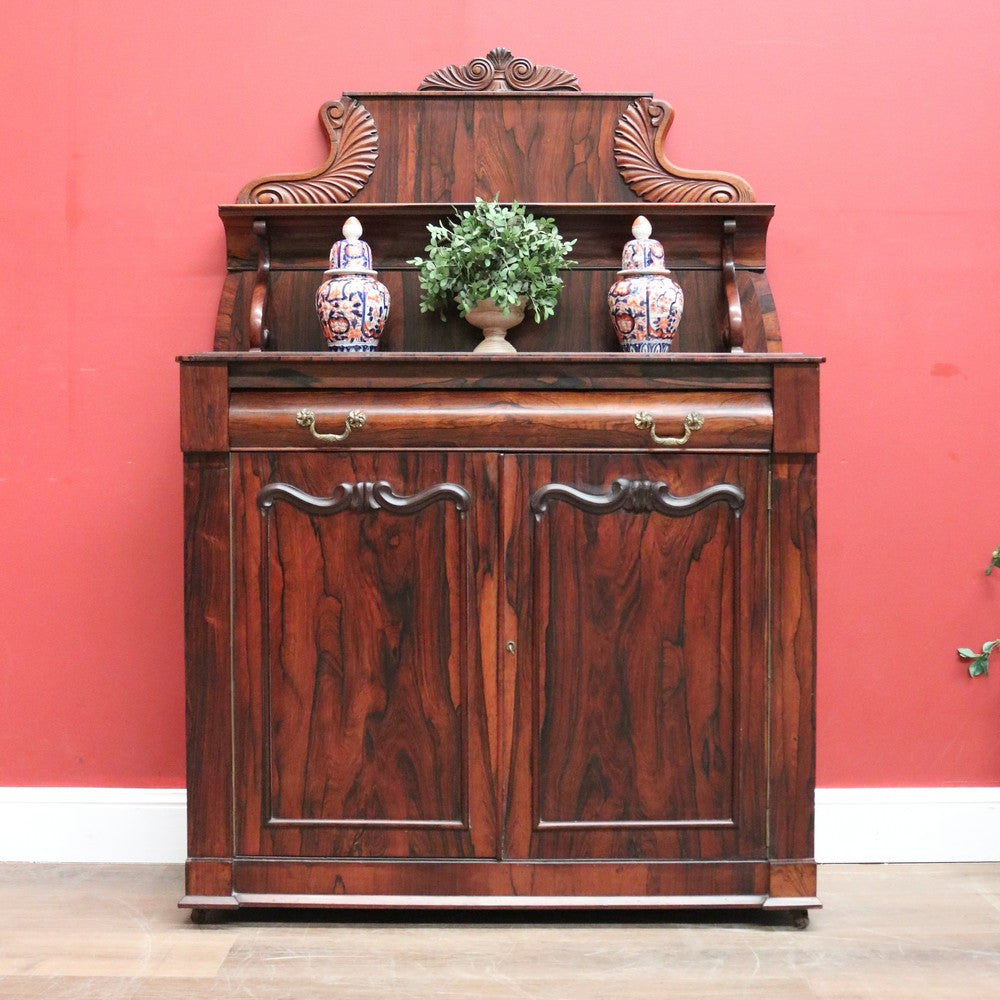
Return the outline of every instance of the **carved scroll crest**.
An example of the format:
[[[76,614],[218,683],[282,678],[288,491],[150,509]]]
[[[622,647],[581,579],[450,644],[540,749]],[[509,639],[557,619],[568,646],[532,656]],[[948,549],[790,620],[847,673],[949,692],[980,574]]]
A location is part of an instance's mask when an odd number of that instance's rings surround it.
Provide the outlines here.
[[[535,65],[525,58],[514,58],[508,49],[498,47],[489,52],[485,58],[475,58],[463,66],[451,65],[428,75],[418,87],[418,91],[515,92],[577,92],[581,89],[575,75],[555,67]]]
[[[317,170],[301,174],[266,177],[253,181],[242,189],[236,203],[273,204],[333,204],[347,202],[363,188],[372,174],[379,150],[379,138],[374,118],[365,106],[353,98],[346,97],[339,101],[328,102],[320,109],[320,119],[330,138],[331,152],[326,162]]]
[[[684,170],[673,165],[664,154],[665,139],[675,113],[668,103],[647,98],[641,98],[632,102],[620,118],[614,134],[615,161],[623,180],[643,200],[651,202],[751,202],[755,200],[753,190],[745,180],[733,174]]]

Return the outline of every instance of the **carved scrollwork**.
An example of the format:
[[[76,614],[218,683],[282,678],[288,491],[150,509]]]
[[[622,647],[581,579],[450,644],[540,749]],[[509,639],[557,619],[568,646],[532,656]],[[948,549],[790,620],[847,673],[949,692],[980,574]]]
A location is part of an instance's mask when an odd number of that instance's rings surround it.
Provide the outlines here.
[[[727,313],[727,328],[724,332],[724,340],[732,353],[743,353],[744,335],[744,327],[741,302],[737,282],[735,260],[735,244],[736,220],[730,219],[723,222],[722,249],[721,253],[722,263],[723,287]]]
[[[498,47],[489,52],[486,57],[475,58],[463,66],[450,65],[425,77],[418,87],[419,91],[512,92],[576,92],[580,90],[576,75],[552,66],[537,66],[525,58],[513,57],[509,50]]]
[[[615,161],[623,180],[643,200],[651,202],[706,202],[721,203],[754,201],[754,193],[747,181],[733,174],[684,170],[672,164],[664,154],[665,139],[675,113],[667,102],[641,98],[632,102],[619,119],[614,136]]]
[[[321,108],[320,119],[329,136],[331,151],[327,161],[315,171],[294,175],[283,175],[261,178],[246,185],[237,197],[237,203],[276,204],[336,204],[349,201],[365,186],[373,171],[379,150],[378,132],[373,116],[362,103],[346,96],[342,101],[330,101]]]
[[[273,483],[263,487],[258,493],[257,504],[262,513],[266,513],[280,500],[306,513],[326,515],[349,511],[357,513],[382,510],[402,515],[414,514],[437,502],[451,502],[461,514],[471,507],[471,496],[461,485],[442,482],[410,496],[396,494],[388,482],[382,481],[372,482],[364,481],[356,483],[341,483],[330,497],[317,497],[286,483]]]
[[[671,493],[667,483],[619,478],[612,483],[608,492],[602,494],[588,493],[567,485],[556,483],[547,484],[534,492],[530,500],[530,508],[536,519],[548,512],[551,502],[562,501],[587,513],[602,514],[623,510],[630,513],[645,513],[654,512],[673,517],[683,517],[700,511],[715,503],[726,503],[737,515],[742,512],[745,502],[745,492],[741,487],[730,484],[719,484],[687,496],[677,496]]]
[[[258,242],[258,265],[251,296],[250,320],[248,329],[250,350],[261,350],[266,346],[270,333],[264,324],[266,315],[270,288],[270,242],[265,219],[256,219],[253,224],[253,230]]]

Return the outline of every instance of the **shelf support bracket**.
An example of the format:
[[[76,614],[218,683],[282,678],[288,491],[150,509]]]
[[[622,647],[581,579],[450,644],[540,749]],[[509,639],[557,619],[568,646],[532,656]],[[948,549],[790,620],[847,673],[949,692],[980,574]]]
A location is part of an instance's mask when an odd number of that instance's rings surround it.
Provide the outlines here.
[[[736,219],[726,219],[723,224],[723,230],[721,246],[721,264],[725,301],[727,312],[727,325],[723,333],[725,345],[731,353],[743,353],[744,335],[743,317],[736,277],[735,256]]]
[[[262,351],[267,345],[269,332],[264,325],[269,292],[270,248],[266,219],[256,219],[253,223],[253,231],[257,238],[258,250],[258,265],[251,296],[248,337],[249,341],[248,346],[251,351]]]

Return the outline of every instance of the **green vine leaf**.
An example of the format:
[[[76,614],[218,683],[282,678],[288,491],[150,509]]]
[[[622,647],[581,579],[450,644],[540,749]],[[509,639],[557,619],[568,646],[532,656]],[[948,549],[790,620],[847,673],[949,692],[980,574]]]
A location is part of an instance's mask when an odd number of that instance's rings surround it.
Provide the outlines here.
[[[958,653],[961,658],[971,661],[968,668],[970,677],[988,676],[988,663],[991,652],[1000,641],[995,640],[984,645],[982,652],[977,654],[972,650],[964,647],[958,649]]]

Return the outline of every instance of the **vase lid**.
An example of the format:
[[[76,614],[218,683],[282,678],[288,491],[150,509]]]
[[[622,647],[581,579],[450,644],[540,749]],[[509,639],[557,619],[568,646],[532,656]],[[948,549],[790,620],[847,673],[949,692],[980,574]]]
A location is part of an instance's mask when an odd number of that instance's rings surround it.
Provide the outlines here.
[[[345,222],[342,228],[343,239],[336,241],[331,248],[329,259],[330,269],[333,273],[365,274],[372,275],[376,273],[372,267],[372,252],[368,243],[361,239],[363,231],[360,221],[352,215]]]
[[[663,247],[659,241],[651,238],[652,228],[647,218],[640,215],[634,221],[632,227],[633,239],[626,243],[622,255],[622,273],[668,273],[665,264]]]

